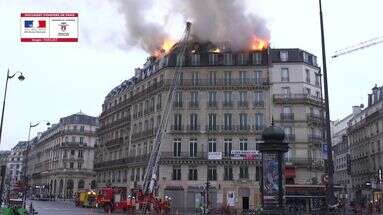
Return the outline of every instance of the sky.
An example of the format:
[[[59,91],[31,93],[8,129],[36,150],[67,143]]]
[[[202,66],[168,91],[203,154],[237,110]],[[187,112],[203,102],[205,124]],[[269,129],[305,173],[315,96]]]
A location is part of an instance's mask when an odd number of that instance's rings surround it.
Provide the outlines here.
[[[2,137],[0,145],[1,150],[12,148],[19,141],[27,139],[29,124],[46,120],[55,123],[62,117],[81,111],[89,115],[98,116],[101,112],[101,106],[106,95],[112,88],[134,75],[134,68],[141,66],[149,55],[138,47],[128,47],[123,41],[126,34],[125,21],[114,0],[80,0],[76,1],[62,0],[0,0],[0,98],[2,102],[7,68],[11,73],[22,71],[26,79],[22,83],[14,78],[9,81]],[[381,22],[383,15],[380,11],[383,5],[381,0],[348,0],[322,0],[324,14],[331,120],[339,119],[350,114],[352,105],[367,104],[367,95],[375,84],[383,85],[383,77],[380,70],[379,54],[383,51],[383,44],[378,45],[333,59],[330,57],[335,51],[378,36],[383,36],[383,30]],[[271,43],[273,48],[300,48],[317,55],[321,60],[321,51],[318,0],[246,0],[247,13],[256,13],[264,17],[271,32]],[[21,12],[79,12],[79,43],[20,43],[20,16]],[[47,128],[42,122],[38,127],[32,129],[31,137]],[[183,26],[173,22],[174,32],[182,32]],[[161,12],[161,1],[157,0],[153,10]]]

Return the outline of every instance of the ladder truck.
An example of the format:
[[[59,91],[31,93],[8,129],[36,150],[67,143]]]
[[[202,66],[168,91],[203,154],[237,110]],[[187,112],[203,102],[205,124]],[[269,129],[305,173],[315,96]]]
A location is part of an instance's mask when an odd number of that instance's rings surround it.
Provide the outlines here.
[[[158,130],[157,129],[154,143],[147,166],[144,178],[143,185],[143,193],[147,200],[146,210],[152,203],[154,208],[159,207],[156,204],[156,200],[154,199],[156,183],[157,183],[157,174],[159,166],[160,155],[160,151],[161,145],[165,139],[166,131],[169,119],[169,115],[172,110],[174,97],[175,92],[179,89],[180,81],[181,76],[183,63],[185,58],[185,53],[187,48],[190,32],[191,26],[191,22],[187,22],[186,27],[182,39],[178,42],[177,46],[179,47],[179,54],[181,62],[177,62],[174,72],[174,74],[171,85],[169,90],[167,99],[163,110],[161,119]]]

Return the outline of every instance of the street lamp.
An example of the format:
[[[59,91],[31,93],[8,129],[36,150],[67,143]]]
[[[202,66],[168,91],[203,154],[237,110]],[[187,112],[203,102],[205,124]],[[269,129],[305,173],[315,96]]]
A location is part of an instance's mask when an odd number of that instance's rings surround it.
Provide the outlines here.
[[[7,71],[7,76],[6,80],[4,96],[3,100],[2,113],[0,127],[0,143],[1,145],[2,130],[3,126],[4,114],[6,98],[8,82],[8,80],[13,78],[17,74],[19,74],[18,79],[21,81],[23,81],[25,78],[22,73],[18,71],[12,75],[9,75],[9,68]]]
[[[335,205],[334,186],[333,175],[334,169],[333,171],[332,149],[331,131],[330,124],[330,118],[329,101],[328,90],[327,69],[326,58],[325,43],[322,8],[322,0],[319,0],[320,18],[321,40],[322,50],[323,72],[324,86],[325,100],[326,124],[325,122],[326,135],[327,149],[328,171],[327,195],[327,202],[328,206],[330,206]]]
[[[34,124],[31,123],[33,122],[30,122],[29,127],[28,138],[26,150],[25,161],[24,182],[25,187],[24,192],[24,207],[26,208],[27,193],[28,187],[28,173],[27,175],[28,167],[28,159],[30,147],[30,137],[31,129],[38,126],[41,122],[38,122]],[[46,124],[48,127],[50,124],[50,122],[45,120]]]

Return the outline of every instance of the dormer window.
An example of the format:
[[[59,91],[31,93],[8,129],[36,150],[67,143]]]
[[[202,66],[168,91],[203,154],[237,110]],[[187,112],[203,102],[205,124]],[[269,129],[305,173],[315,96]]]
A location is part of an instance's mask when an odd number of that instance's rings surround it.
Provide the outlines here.
[[[258,52],[254,53],[253,52],[252,59],[254,65],[258,65],[262,63],[262,54]]]
[[[177,56],[176,65],[179,66],[183,65],[184,63],[184,55],[178,54]]]
[[[218,54],[214,53],[210,53],[209,56],[209,65],[216,65],[218,62]]]
[[[231,53],[225,53],[224,56],[224,65],[232,65],[233,64],[232,55]]]
[[[200,64],[200,55],[198,54],[192,54],[191,58],[191,62],[192,66],[199,66]]]
[[[241,65],[245,65],[247,64],[248,56],[246,53],[240,53],[238,56],[238,64]]]
[[[288,51],[280,51],[280,59],[283,63],[284,62],[288,61]]]

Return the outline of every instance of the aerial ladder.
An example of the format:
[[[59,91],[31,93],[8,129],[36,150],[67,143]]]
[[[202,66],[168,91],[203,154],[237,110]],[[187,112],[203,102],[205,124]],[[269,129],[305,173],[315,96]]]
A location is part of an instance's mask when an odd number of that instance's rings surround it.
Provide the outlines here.
[[[336,58],[340,56],[344,55],[360,50],[373,46],[378,44],[383,43],[383,36],[379,36],[359,43],[349,47],[336,51],[332,57],[332,58]]]
[[[156,132],[155,140],[152,149],[145,174],[143,184],[143,189],[144,195],[149,196],[154,194],[154,188],[156,187],[157,179],[157,174],[159,166],[160,155],[160,151],[161,145],[165,139],[166,131],[169,119],[169,115],[172,110],[174,97],[175,92],[178,90],[180,83],[181,79],[182,67],[184,62],[187,45],[189,38],[191,26],[191,22],[187,22],[186,27],[182,39],[178,42],[177,46],[179,47],[179,54],[181,62],[177,62],[175,67],[174,74],[171,85],[169,90],[167,99],[163,110],[161,120],[158,128]]]

